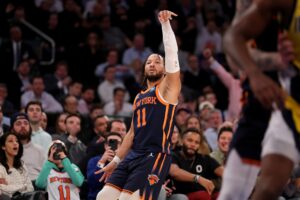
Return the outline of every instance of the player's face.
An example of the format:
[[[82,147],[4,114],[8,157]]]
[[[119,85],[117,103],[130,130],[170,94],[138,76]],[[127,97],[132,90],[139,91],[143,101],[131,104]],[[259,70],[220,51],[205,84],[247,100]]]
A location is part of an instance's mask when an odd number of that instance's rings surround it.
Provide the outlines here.
[[[183,150],[186,156],[191,157],[189,156],[194,156],[198,150],[200,146],[201,138],[199,134],[191,132],[189,132],[185,134],[183,138]]]
[[[218,139],[218,144],[219,148],[222,152],[227,153],[229,149],[229,145],[231,141],[232,137],[232,132],[228,131],[224,131],[220,136],[219,141]]]
[[[162,78],[165,72],[164,66],[163,59],[160,55],[156,54],[153,54],[148,57],[148,58],[145,65],[145,77],[151,82],[155,82]]]

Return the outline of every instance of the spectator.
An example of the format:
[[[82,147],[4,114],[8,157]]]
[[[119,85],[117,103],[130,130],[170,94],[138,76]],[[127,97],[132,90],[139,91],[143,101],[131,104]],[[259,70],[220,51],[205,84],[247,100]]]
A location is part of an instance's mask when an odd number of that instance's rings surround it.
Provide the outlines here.
[[[3,114],[7,116],[11,116],[14,112],[15,111],[14,104],[7,99],[8,92],[7,89],[8,89],[6,84],[2,83],[0,83],[0,105],[2,109]]]
[[[172,147],[170,148],[174,151],[177,151],[181,149],[182,147],[182,141],[181,136],[179,132],[179,130],[175,125],[174,127],[173,134],[171,140]]]
[[[31,139],[33,143],[41,146],[42,147],[43,147],[45,155],[47,152],[47,150],[45,150],[46,147],[47,149],[52,141],[51,136],[45,131],[41,128],[40,123],[41,125],[42,114],[43,110],[42,109],[42,105],[40,102],[36,101],[32,101],[28,103],[25,108],[25,112],[28,116],[31,128],[32,128],[32,132]]]
[[[81,142],[81,140],[79,140],[77,136],[81,129],[81,119],[79,115],[75,114],[71,114],[67,116],[65,121],[67,133],[62,139],[66,146],[69,154],[69,158],[71,162],[77,165],[79,164],[86,154],[86,145]]]
[[[0,105],[0,139],[2,135],[8,131],[10,127],[8,125],[4,124],[4,120],[2,108]]]
[[[190,200],[210,200],[213,196],[214,185],[211,180],[216,176],[222,176],[223,172],[223,168],[214,159],[207,155],[204,155],[197,153],[198,149],[200,145],[201,137],[201,133],[196,129],[187,129],[183,134],[183,145],[182,150],[175,152],[172,157],[172,162],[170,170],[170,174],[174,179],[174,184],[176,189],[174,193],[186,194]]]
[[[63,97],[67,94],[68,94],[68,87],[70,84],[72,80],[68,73],[68,65],[66,62],[62,61],[61,61],[57,63],[56,66],[54,73],[46,74],[44,78],[45,84],[45,90],[55,97],[57,99],[55,100],[61,101]]]
[[[92,158],[88,161],[87,174],[87,178],[89,187],[88,200],[95,200],[98,193],[103,187],[105,183],[99,181],[102,175],[102,173],[98,174],[95,174],[95,172],[102,168],[112,160],[115,155],[116,150],[117,151],[121,144],[123,139],[120,134],[113,132],[109,133],[105,140],[105,144],[104,145],[105,151],[102,155],[98,155]]]
[[[220,53],[223,51],[222,48],[222,39],[221,35],[217,30],[216,22],[212,19],[208,21],[206,27],[204,27],[198,35],[196,41],[196,47],[195,54],[201,56],[203,51],[207,48],[211,48],[214,54],[215,53]]]
[[[47,114],[44,112],[42,112],[42,117],[41,118],[40,125],[43,130],[47,130],[48,120]]]
[[[52,140],[57,140],[61,138],[65,134],[66,134],[67,131],[66,130],[65,120],[68,115],[67,113],[60,113],[57,118],[55,124],[55,134],[50,135],[52,136]]]
[[[133,42],[133,46],[125,50],[124,55],[123,53],[122,63],[125,65],[129,66],[135,59],[139,59],[140,61],[144,62],[148,56],[152,53],[152,51],[149,47],[145,47],[144,38],[145,37],[141,34],[136,34],[134,37]]]
[[[63,107],[64,111],[65,112],[69,114],[74,114],[78,113],[78,99],[73,95],[68,95],[64,97]]]
[[[22,145],[20,141],[14,133],[8,132],[0,138],[0,147],[1,145],[0,153],[0,177],[1,181],[0,188],[1,192],[5,195],[12,197],[13,194],[17,192],[23,193],[30,192],[34,190],[25,165],[22,163],[21,158],[23,154],[23,149]]]
[[[87,115],[91,112],[90,111],[95,99],[95,90],[93,88],[89,87],[86,88],[85,87],[82,93],[81,97],[78,101],[78,112],[82,115]]]
[[[222,118],[221,111],[217,109],[213,109],[208,112],[206,116],[206,122],[207,122],[206,126],[206,130],[204,131],[204,135],[210,147],[213,151],[217,149],[217,144],[218,136],[217,131],[222,122]]]
[[[191,116],[187,118],[186,123],[186,127],[187,129],[192,128],[199,130],[201,133],[201,140],[199,150],[198,152],[201,154],[208,155],[211,151],[207,142],[204,136],[203,135],[202,130],[199,119],[197,115],[191,115]]]
[[[16,134],[16,135],[20,140],[21,143],[23,147],[24,152],[23,150],[22,160],[26,166],[28,170],[28,173],[29,177],[32,181],[36,180],[36,179],[42,168],[44,161],[45,163],[46,157],[42,147],[38,145],[31,142],[32,129],[31,129],[29,121],[27,114],[23,113],[15,113],[12,117],[11,123],[12,125],[11,131]]]
[[[233,124],[230,122],[225,122],[219,127],[218,134],[218,148],[209,155],[215,159],[215,160],[219,162],[220,165],[225,165],[225,161],[229,150],[229,146],[233,135]]]
[[[118,119],[114,119],[110,121],[108,125],[108,129],[107,127],[108,132],[112,132],[119,133],[122,137],[123,138],[124,138],[127,132],[127,128],[125,122],[122,120]]]
[[[183,129],[184,131],[186,127],[185,126],[187,118],[191,115],[191,111],[185,108],[179,108],[176,113],[175,118],[175,123],[178,128],[182,131]]]
[[[55,140],[51,145],[48,152],[48,160],[44,164],[42,170],[37,179],[35,183],[37,187],[44,189],[48,192],[49,200],[65,199],[80,200],[79,193],[79,187],[83,184],[84,178],[81,172],[77,166],[71,162],[67,155],[67,150],[65,144],[59,140]]]
[[[43,78],[39,76],[35,76],[37,77],[33,77],[31,82],[32,86],[32,90],[30,91],[25,92],[21,97],[21,106],[24,108],[28,103],[29,102],[34,100],[36,101],[40,101],[45,112],[53,113],[60,112],[63,110],[61,104],[57,101],[55,99],[52,95],[44,91],[45,87]]]
[[[113,101],[109,102],[105,104],[104,109],[105,114],[110,116],[117,117],[131,117],[132,113],[132,104],[125,102],[125,99],[126,91],[124,88],[116,87],[113,91]]]
[[[105,79],[98,87],[98,93],[99,97],[104,104],[113,101],[113,90],[118,87],[125,88],[124,84],[123,83],[116,80],[115,77],[116,69],[114,65],[109,65],[104,69],[104,73]],[[125,98],[126,101],[129,100],[129,96],[127,92]]]
[[[77,81],[72,81],[69,86],[68,90],[68,94],[71,95],[75,96],[78,99],[82,98],[81,97],[83,85],[81,82]]]

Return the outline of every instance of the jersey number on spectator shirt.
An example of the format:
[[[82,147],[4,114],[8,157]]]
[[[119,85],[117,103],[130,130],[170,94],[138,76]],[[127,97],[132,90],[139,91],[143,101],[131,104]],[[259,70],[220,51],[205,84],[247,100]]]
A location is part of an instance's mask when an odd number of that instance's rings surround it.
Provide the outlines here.
[[[58,186],[59,194],[60,197],[59,200],[71,200],[70,195],[70,187],[68,186],[63,187],[63,185],[59,185],[61,186]],[[64,195],[64,187],[66,192],[66,198]]]
[[[140,128],[141,126],[145,126],[146,124],[146,108],[142,108],[142,109],[137,110],[137,127]]]

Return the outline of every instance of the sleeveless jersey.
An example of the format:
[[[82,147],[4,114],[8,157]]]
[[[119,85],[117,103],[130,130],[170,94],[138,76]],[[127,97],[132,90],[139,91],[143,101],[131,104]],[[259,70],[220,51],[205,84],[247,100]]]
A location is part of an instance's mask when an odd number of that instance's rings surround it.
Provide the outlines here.
[[[60,172],[53,169],[51,169],[47,181],[47,190],[49,198],[49,200],[80,200],[79,193],[79,189],[73,184],[71,179],[67,172]]]
[[[174,117],[176,106],[168,103],[160,96],[158,89],[159,86],[155,86],[147,90],[140,92],[136,97],[134,102],[133,109],[133,118],[134,136],[134,140],[132,148],[133,152],[140,154],[147,153],[156,153],[160,152],[169,154],[170,152],[171,138],[174,126]]]

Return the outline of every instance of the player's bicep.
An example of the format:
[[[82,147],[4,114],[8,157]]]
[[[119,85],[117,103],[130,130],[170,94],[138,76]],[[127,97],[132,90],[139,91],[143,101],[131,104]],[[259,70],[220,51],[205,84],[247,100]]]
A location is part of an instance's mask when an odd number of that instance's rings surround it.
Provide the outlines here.
[[[173,73],[167,73],[167,74],[160,84],[159,87],[159,92],[163,98],[165,100],[169,103],[173,104],[177,104],[178,102],[178,98],[181,90],[180,71]]]

